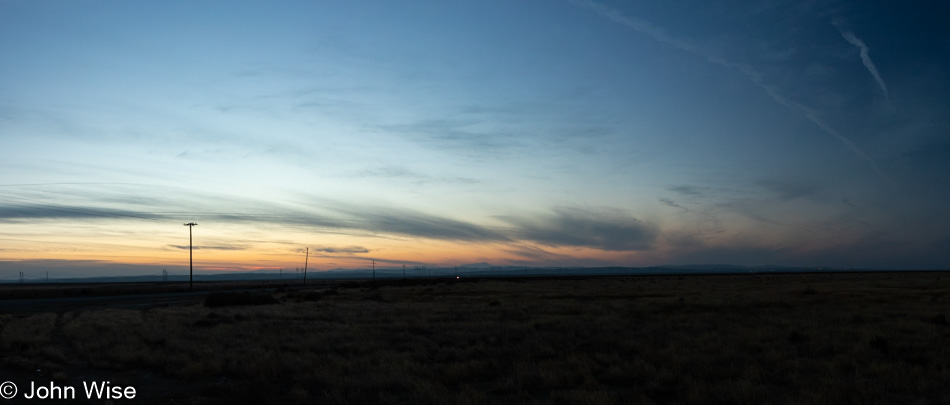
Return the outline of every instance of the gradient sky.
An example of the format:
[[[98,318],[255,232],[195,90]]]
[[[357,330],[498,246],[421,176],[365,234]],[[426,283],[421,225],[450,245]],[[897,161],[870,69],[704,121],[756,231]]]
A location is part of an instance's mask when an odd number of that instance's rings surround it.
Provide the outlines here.
[[[0,280],[50,271],[52,277],[187,271],[188,228],[181,224],[194,221],[197,270],[302,268],[304,248],[311,248],[311,269],[364,268],[372,258],[381,266],[424,265],[637,266],[708,263],[913,269],[950,268],[950,29],[947,2],[791,1],[470,1],[0,1]]]

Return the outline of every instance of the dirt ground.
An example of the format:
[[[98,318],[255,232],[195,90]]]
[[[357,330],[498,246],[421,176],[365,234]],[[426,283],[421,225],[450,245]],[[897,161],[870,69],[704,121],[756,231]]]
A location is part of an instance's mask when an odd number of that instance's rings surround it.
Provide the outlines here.
[[[32,383],[82,387],[82,382],[101,381],[137,388],[135,403],[178,404],[233,403],[710,403],[816,404],[821,403],[950,403],[950,311],[950,274],[939,272],[874,273],[495,279],[389,281],[385,283],[351,282],[304,290],[281,288],[228,294],[217,292],[203,302],[184,302],[136,308],[59,308],[30,312],[3,312],[0,301],[0,380],[17,383],[22,394]]]

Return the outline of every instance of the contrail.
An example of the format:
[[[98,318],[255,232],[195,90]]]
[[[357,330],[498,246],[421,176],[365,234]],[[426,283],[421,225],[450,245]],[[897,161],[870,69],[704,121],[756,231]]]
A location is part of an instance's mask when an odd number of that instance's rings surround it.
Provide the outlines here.
[[[603,4],[590,0],[569,0],[575,5],[588,8],[609,19],[617,23],[630,27],[636,31],[651,37],[659,42],[668,44],[682,50],[702,56],[712,63],[727,67],[732,67],[731,64],[722,58],[712,54],[690,43],[674,38],[666,33],[660,28],[645,20],[636,17],[626,16],[619,11]]]
[[[776,102],[802,115],[817,126],[824,132],[842,144],[860,158],[866,161],[883,180],[889,181],[888,177],[880,170],[875,161],[852,141],[831,127],[819,117],[818,113],[813,109],[788,99],[780,94],[774,86],[766,84],[761,73],[748,64],[733,63],[720,56],[686,41],[672,37],[648,21],[635,17],[626,16],[619,11],[603,4],[590,0],[569,0],[577,6],[588,8],[617,23],[630,27],[636,31],[649,36],[659,42],[668,44],[684,51],[704,57],[708,62],[738,71],[763,90]],[[861,42],[862,56],[871,72],[878,80],[887,97],[887,90],[869,58],[865,58],[867,54],[867,48]]]
[[[865,43],[853,33],[849,31],[845,31],[838,22],[832,22],[839,31],[844,39],[848,42],[860,48],[860,56],[864,65],[874,78],[887,99],[889,100],[889,93],[886,85],[869,55],[869,49]]]

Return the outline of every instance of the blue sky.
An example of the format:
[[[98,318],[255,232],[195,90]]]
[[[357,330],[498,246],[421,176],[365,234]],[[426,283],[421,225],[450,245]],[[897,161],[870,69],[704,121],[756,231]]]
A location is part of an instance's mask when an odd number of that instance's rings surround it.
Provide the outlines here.
[[[941,20],[950,10],[938,3],[866,2],[595,2],[591,1],[453,2],[202,2],[82,1],[0,1],[0,265],[0,278],[14,277],[17,268],[50,269],[65,276],[96,272],[155,273],[157,268],[182,269],[184,222],[195,221],[204,270],[294,267],[306,247],[314,248],[316,268],[362,267],[367,262],[453,265],[483,261],[499,265],[645,265],[703,263],[890,268],[946,268],[950,266],[946,177],[950,152],[950,31]]]

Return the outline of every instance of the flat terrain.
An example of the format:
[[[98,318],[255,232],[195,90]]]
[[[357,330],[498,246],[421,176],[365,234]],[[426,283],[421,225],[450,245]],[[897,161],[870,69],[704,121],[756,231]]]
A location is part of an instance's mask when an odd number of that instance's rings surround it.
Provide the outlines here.
[[[0,312],[4,309],[4,305],[7,301],[18,300],[31,300],[45,298],[53,299],[66,298],[63,302],[72,302],[68,299],[76,298],[75,302],[81,302],[83,298],[104,297],[112,297],[136,295],[185,293],[191,291],[188,281],[170,282],[103,283],[43,283],[21,284],[12,283],[0,284]],[[192,291],[199,292],[244,289],[259,289],[303,286],[302,280],[266,280],[264,281],[200,281],[193,284]],[[307,286],[322,286],[335,283],[320,280],[309,280]]]
[[[950,403],[950,273],[919,272],[713,276],[666,276],[488,280],[414,280],[376,284],[351,282],[311,289],[256,290],[248,293],[210,293],[205,303],[193,300],[132,308],[47,307],[38,311],[5,310],[0,300],[0,381],[15,381],[22,393],[31,383],[82,387],[82,381],[111,381],[112,385],[135,386],[138,397],[129,403],[190,404],[223,403],[625,403],[926,404]]]
[[[305,286],[300,283],[227,281],[229,282],[201,283],[191,290],[186,283],[139,283],[124,285],[109,284],[77,285],[62,284],[58,286],[41,285],[24,286],[17,290],[8,286],[0,289],[0,294],[13,292],[15,296],[33,296],[38,298],[0,299],[0,313],[21,313],[56,312],[111,308],[132,308],[147,309],[152,307],[196,303],[202,303],[209,293],[222,291],[264,293],[280,290],[321,289],[336,287],[334,283],[309,283]]]

